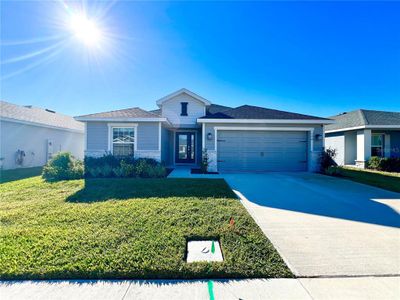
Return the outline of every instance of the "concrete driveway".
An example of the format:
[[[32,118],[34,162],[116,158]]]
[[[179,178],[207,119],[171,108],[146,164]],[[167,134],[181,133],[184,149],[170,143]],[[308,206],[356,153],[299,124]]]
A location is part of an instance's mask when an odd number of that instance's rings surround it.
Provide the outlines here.
[[[269,173],[267,174],[223,174],[224,178],[233,189],[243,195],[242,202],[277,249],[295,274],[300,277],[329,276],[400,275],[400,194],[390,192],[347,180],[309,173]]]

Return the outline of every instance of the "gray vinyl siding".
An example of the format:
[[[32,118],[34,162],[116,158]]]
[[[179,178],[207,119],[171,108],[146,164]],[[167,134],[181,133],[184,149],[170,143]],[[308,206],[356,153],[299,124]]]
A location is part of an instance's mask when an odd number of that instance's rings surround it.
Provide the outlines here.
[[[157,122],[151,123],[138,123],[137,134],[138,135],[137,140],[138,144],[137,145],[137,150],[160,150],[159,147],[159,123]]]
[[[350,165],[355,164],[355,162],[357,158],[357,132],[355,131],[350,131],[345,133],[344,138],[344,145],[345,143],[344,152],[344,163]]]
[[[299,127],[314,128],[314,136],[318,134],[322,137],[323,133],[323,128],[321,125],[305,124],[289,124],[291,125],[285,124],[254,124],[250,123],[240,124],[209,123],[210,124],[205,124],[205,148],[208,150],[215,150],[214,127]],[[313,151],[323,151],[323,140],[322,138],[318,140],[314,139],[313,144]],[[210,140],[207,139],[207,133],[212,133],[212,139]]]
[[[400,158],[400,131],[392,131],[388,134],[390,134],[390,139],[391,146],[390,144],[391,150],[391,157],[395,157]]]
[[[173,141],[170,137],[170,133],[167,128],[162,128],[162,135],[161,140],[162,146],[161,159],[167,166],[171,164],[172,163],[171,156],[171,152],[172,148],[170,146],[170,139],[173,143]]]
[[[108,151],[109,146],[108,144],[109,140],[108,136],[109,132],[108,124],[111,122],[87,122],[87,151]],[[150,123],[138,123],[137,132],[137,150],[159,150],[159,122],[152,122]]]
[[[224,131],[222,130],[218,132],[218,169],[223,172],[230,171],[256,171],[260,172],[269,171],[307,171],[307,154],[308,136],[307,132],[269,131]]]
[[[344,165],[345,161],[345,137],[343,132],[340,132],[336,133],[332,133],[326,134],[325,141],[325,145],[326,149],[332,149],[336,150],[336,155],[334,159],[335,163],[339,165]]]
[[[85,150],[96,151],[100,150],[107,151],[108,149],[108,126],[106,122],[87,122],[86,131],[87,129],[87,149]]]

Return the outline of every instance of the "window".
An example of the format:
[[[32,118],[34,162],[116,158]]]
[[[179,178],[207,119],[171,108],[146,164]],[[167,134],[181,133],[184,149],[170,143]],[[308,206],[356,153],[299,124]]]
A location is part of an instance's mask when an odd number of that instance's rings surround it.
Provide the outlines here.
[[[134,150],[135,135],[135,131],[134,127],[113,127],[112,130],[112,151],[113,155],[118,156],[133,156]]]
[[[372,134],[371,141],[371,154],[372,156],[376,156],[383,157],[384,155],[384,135],[382,134]]]
[[[186,102],[181,102],[181,116],[188,116],[187,109],[188,103]]]

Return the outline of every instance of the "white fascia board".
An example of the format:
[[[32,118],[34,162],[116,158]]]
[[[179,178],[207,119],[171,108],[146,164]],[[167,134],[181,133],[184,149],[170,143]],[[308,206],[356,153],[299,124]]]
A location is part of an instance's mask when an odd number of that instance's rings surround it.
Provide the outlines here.
[[[303,127],[225,127],[221,126],[223,127],[214,127],[214,130],[228,130],[237,131],[241,130],[246,131],[293,131],[313,131],[314,129],[315,128]]]
[[[297,120],[275,119],[197,119],[198,124],[199,123],[228,123],[230,124],[235,123],[239,124],[248,123],[255,124],[253,123],[266,124],[332,124],[336,122],[333,120]]]
[[[359,126],[343,128],[339,129],[331,130],[326,130],[325,133],[334,133],[338,132],[355,130],[366,129],[389,129],[387,130],[394,129],[400,129],[400,125],[362,125],[364,126]]]
[[[206,106],[211,105],[211,102],[208,100],[190,91],[185,88],[183,88],[179,90],[168,95],[163,97],[156,101],[156,104],[160,107],[162,104],[163,103],[180,94],[185,93],[199,101],[204,103]]]
[[[75,117],[75,120],[80,121],[88,122],[92,121],[97,122],[167,122],[167,119],[165,118],[91,118],[79,117]]]
[[[21,120],[10,118],[5,117],[2,117],[1,116],[0,121],[5,121],[23,124],[26,125],[36,126],[45,128],[61,130],[76,133],[84,133],[85,129],[80,130],[76,129],[62,127],[44,124],[42,123],[30,121]]]

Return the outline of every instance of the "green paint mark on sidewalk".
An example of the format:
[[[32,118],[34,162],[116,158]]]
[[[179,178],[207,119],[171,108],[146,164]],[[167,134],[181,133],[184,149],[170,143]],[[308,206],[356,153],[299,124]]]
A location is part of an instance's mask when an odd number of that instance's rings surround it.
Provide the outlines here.
[[[209,299],[211,300],[215,300],[214,296],[213,287],[213,281],[211,280],[208,281],[208,285]]]
[[[216,253],[215,252],[215,246],[214,241],[212,241],[211,250],[212,254]]]

